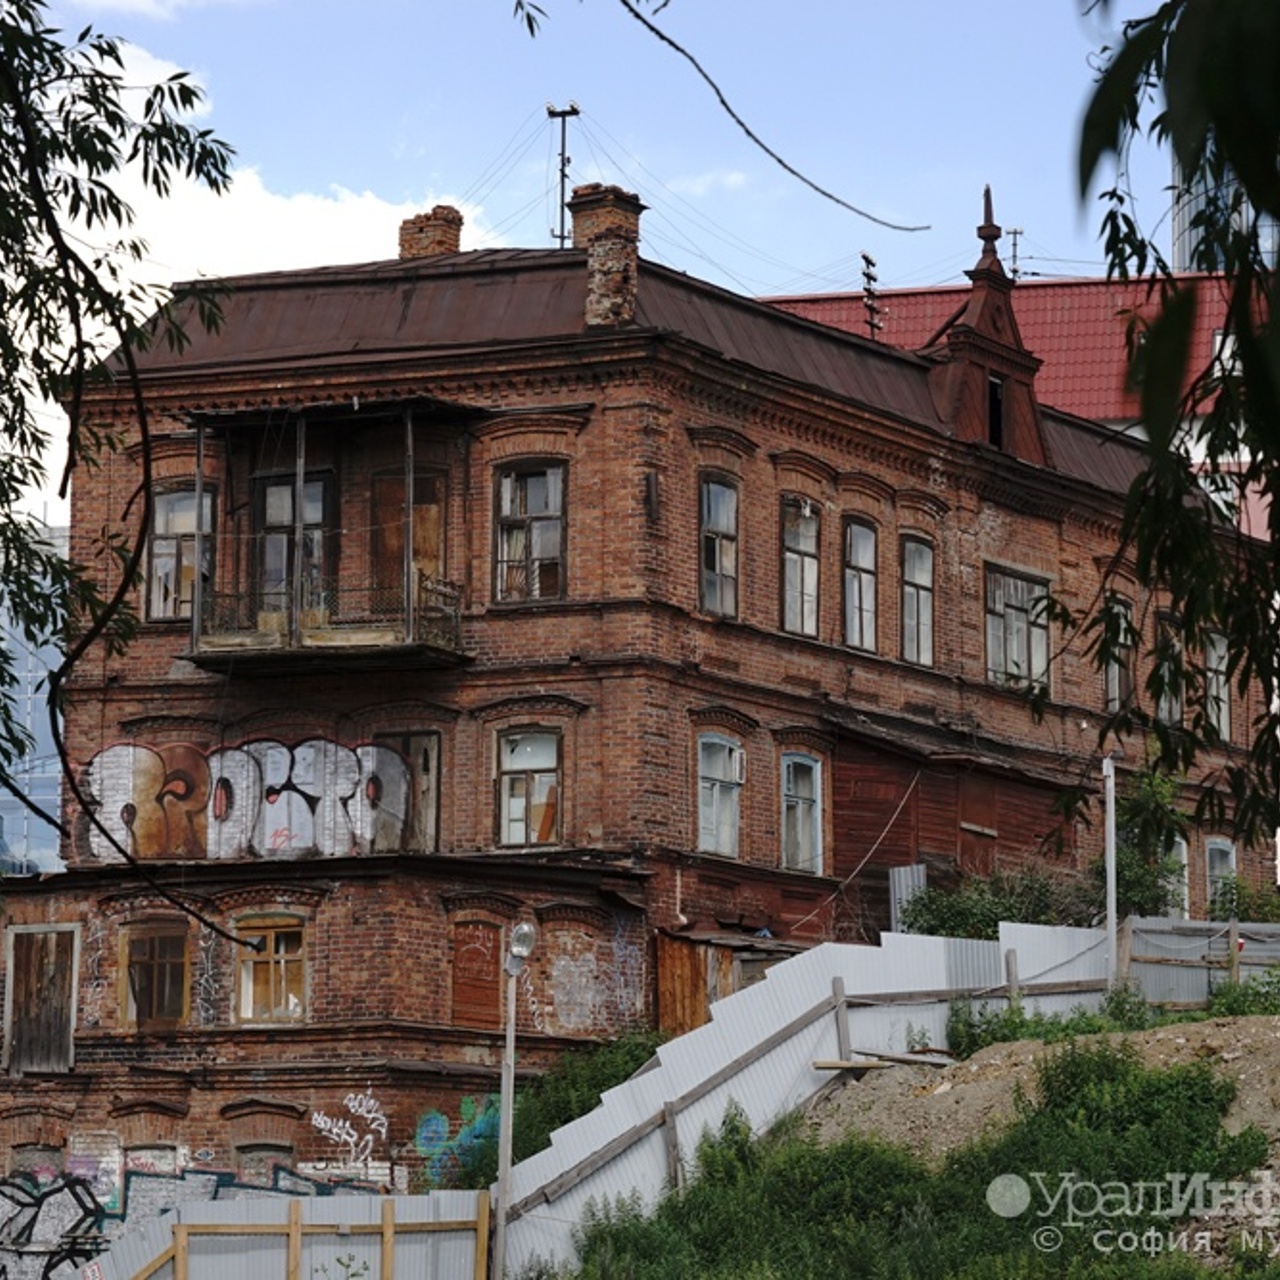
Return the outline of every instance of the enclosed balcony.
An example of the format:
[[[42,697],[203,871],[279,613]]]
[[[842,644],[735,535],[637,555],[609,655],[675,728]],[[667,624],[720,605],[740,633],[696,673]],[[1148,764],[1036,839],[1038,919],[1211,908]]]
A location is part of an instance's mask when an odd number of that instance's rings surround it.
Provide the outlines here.
[[[465,662],[460,624],[461,590],[448,579],[446,554],[449,441],[406,414],[400,423],[383,412],[310,422],[300,419],[247,429],[238,421],[201,444],[200,493],[215,490],[214,501],[188,502],[191,529],[165,542],[163,555],[153,555],[153,596],[172,579],[168,594],[188,597],[187,614],[194,617],[190,659],[205,669],[252,674],[304,668],[446,668]],[[200,528],[195,528],[194,511],[205,511]],[[292,453],[293,468],[279,466]],[[185,580],[174,566],[185,566]]]

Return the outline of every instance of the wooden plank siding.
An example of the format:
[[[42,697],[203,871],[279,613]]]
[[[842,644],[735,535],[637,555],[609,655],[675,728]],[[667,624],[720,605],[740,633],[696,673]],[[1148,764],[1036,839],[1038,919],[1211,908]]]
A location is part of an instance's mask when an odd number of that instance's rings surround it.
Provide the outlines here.
[[[13,1076],[31,1072],[66,1072],[73,1064],[72,1018],[75,969],[75,930],[66,927],[57,929],[16,930],[11,934],[12,948],[11,980],[13,984],[7,1066]]]

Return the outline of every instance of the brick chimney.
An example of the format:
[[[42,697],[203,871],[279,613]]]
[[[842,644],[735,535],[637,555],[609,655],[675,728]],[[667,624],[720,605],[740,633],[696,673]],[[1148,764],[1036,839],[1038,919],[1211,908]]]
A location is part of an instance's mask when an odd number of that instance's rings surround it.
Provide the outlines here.
[[[401,259],[416,259],[458,253],[460,249],[460,237],[464,219],[460,211],[449,205],[437,205],[428,213],[415,215],[401,223],[399,233],[399,255]]]
[[[575,188],[568,205],[573,221],[573,248],[586,250],[587,257],[588,285],[584,321],[588,327],[619,326],[634,323],[636,306],[639,228],[640,215],[646,209],[637,196],[618,187],[595,183]]]

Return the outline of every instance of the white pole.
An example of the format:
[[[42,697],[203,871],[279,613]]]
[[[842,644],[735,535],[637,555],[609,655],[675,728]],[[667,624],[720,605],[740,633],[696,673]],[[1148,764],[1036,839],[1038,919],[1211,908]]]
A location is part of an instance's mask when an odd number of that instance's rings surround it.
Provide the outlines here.
[[[1117,936],[1117,888],[1114,759],[1108,754],[1102,760],[1102,772],[1104,784],[1104,851],[1106,898],[1107,964],[1107,981],[1109,990],[1117,982],[1118,953]]]
[[[506,1271],[506,1222],[510,1191],[516,1031],[516,995],[517,973],[508,963],[506,990],[506,1038],[501,1070],[500,1112],[497,1191],[494,1237],[494,1256],[490,1274],[496,1280],[502,1280]]]

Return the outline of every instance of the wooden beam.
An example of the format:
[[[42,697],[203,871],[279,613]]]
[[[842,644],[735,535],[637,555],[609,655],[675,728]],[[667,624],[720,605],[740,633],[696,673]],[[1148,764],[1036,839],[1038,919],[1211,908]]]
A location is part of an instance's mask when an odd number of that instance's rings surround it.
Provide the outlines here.
[[[188,1228],[183,1224],[176,1224],[173,1229],[174,1239],[173,1251],[174,1271],[174,1280],[188,1280],[189,1270],[189,1253]]]
[[[473,1280],[487,1280],[489,1255],[490,1223],[490,1198],[487,1192],[480,1192],[477,1198],[477,1217],[474,1224],[475,1242]]]
[[[295,1198],[288,1202],[288,1227],[286,1269],[286,1280],[301,1280],[302,1224],[302,1200]]]
[[[381,1264],[379,1280],[394,1280],[396,1232],[395,1211],[395,1201],[389,1198],[384,1198],[381,1208]]]

